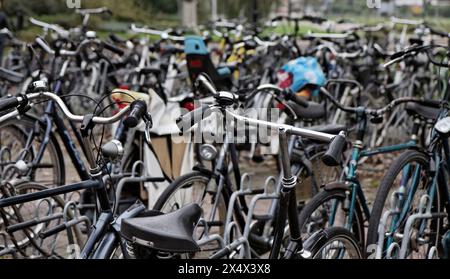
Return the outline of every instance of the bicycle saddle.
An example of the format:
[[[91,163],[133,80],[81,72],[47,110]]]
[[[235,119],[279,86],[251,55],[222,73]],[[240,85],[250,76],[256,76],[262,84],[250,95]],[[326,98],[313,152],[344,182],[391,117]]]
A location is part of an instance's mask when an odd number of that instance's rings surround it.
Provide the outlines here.
[[[319,119],[325,117],[326,113],[324,105],[316,102],[309,101],[308,103],[308,107],[305,108],[296,104],[296,103],[290,101],[289,100],[288,105],[292,108],[299,119],[299,120],[304,119]]]
[[[121,224],[121,233],[124,238],[134,243],[161,251],[186,253],[199,251],[200,249],[193,237],[194,229],[202,214],[202,208],[197,204],[193,203],[183,207],[175,211],[165,214],[155,216],[124,219]]]
[[[440,102],[438,101],[433,101],[429,101],[434,103],[436,104],[430,104],[424,105],[426,104],[413,103],[411,102],[406,104],[406,111],[410,114],[416,115],[426,119],[436,120],[439,115],[440,111]]]

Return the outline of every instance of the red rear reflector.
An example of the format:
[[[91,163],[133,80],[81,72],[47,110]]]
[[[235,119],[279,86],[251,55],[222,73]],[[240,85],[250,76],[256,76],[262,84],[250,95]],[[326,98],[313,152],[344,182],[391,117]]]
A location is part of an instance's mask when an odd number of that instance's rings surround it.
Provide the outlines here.
[[[193,102],[187,102],[183,104],[183,108],[187,109],[189,111],[193,111],[195,107]]]
[[[285,109],[285,105],[281,103],[277,103],[276,106],[277,109],[284,110]]]

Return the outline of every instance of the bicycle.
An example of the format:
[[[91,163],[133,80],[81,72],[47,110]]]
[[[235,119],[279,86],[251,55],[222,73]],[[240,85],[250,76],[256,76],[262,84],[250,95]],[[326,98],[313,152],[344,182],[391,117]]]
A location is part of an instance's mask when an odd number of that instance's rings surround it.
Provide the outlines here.
[[[286,215],[290,226],[290,240],[284,258],[320,258],[326,256],[360,258],[362,254],[354,237],[350,232],[342,228],[335,228],[317,233],[303,245],[297,223],[298,215],[295,191],[296,177],[292,175],[288,147],[288,138],[290,134],[322,141],[331,141],[330,146],[323,159],[327,164],[334,165],[338,164],[345,141],[344,134],[334,135],[313,131],[283,124],[279,124],[253,119],[238,115],[227,109],[235,104],[236,96],[228,92],[217,92],[205,76],[200,75],[197,82],[214,96],[217,102],[217,108],[232,118],[247,124],[256,125],[278,129],[281,146],[281,153],[283,169],[283,177],[275,224],[274,239],[270,257],[278,259],[286,222]],[[183,252],[195,253],[200,251],[199,243],[204,245],[219,238],[208,239],[210,238],[196,240],[186,233],[193,233],[195,228],[195,220],[199,219],[202,212],[199,206],[194,203],[167,214],[155,217],[125,219],[122,224],[122,232],[124,237],[133,244],[135,253],[138,257],[150,255],[153,248],[164,249],[169,252]],[[203,106],[179,118],[178,123],[180,130],[187,131],[202,118],[193,119],[193,115],[203,115],[208,109],[212,109],[215,105],[210,106]],[[209,258],[221,258],[228,255],[242,243],[228,245],[213,254]],[[158,226],[162,224],[167,224],[163,230],[178,233],[166,235]],[[183,246],[175,246],[180,239],[184,240]],[[341,244],[334,247],[337,241]]]
[[[447,160],[449,149],[447,141],[448,135],[448,103],[449,91],[447,86],[444,90],[444,95],[439,104],[438,113],[433,126],[428,143],[424,148],[407,150],[392,162],[381,182],[374,204],[367,235],[367,249],[371,251],[374,258],[434,258],[439,257],[448,258],[449,237],[448,228],[449,199],[448,192],[448,171]],[[398,53],[389,64],[393,64],[409,57],[414,57],[421,53],[426,53],[430,62],[439,67],[448,68],[448,64],[436,60],[434,50],[442,47],[433,45],[413,47]],[[444,48],[448,53],[448,49]]]

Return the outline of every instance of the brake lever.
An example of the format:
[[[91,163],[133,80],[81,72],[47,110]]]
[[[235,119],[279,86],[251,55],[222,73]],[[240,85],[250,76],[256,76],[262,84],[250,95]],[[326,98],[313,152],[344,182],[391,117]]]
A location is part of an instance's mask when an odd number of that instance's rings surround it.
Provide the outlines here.
[[[289,113],[293,119],[293,120],[297,120],[298,119],[297,115],[291,106],[286,102],[277,96],[275,96],[275,99],[282,104],[288,109]]]
[[[145,122],[145,139],[148,145],[149,144],[151,143],[150,131],[153,126],[153,124],[151,116],[148,112],[146,112],[143,117],[143,121]]]

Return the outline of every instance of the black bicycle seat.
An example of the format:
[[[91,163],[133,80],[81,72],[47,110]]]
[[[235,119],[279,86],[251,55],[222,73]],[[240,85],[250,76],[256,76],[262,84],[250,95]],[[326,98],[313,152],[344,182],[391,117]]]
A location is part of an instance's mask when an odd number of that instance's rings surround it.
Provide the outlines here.
[[[439,115],[440,111],[440,102],[438,101],[437,100],[435,104],[424,105],[426,104],[412,103],[414,102],[407,103],[406,107],[406,111],[410,114],[416,115],[426,119],[436,120]]]
[[[308,107],[303,107],[289,100],[288,104],[294,111],[297,116],[299,120],[304,119],[312,120],[313,119],[318,119],[322,118],[326,115],[325,106],[322,104],[315,102],[309,101],[308,103]]]
[[[172,252],[186,253],[199,251],[200,249],[193,237],[194,229],[202,214],[202,208],[197,204],[193,203],[170,213],[155,216],[145,217],[131,218],[123,220],[121,224],[121,233],[124,238],[134,243],[161,251]]]

